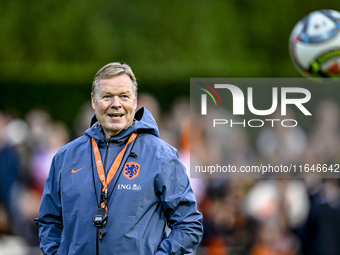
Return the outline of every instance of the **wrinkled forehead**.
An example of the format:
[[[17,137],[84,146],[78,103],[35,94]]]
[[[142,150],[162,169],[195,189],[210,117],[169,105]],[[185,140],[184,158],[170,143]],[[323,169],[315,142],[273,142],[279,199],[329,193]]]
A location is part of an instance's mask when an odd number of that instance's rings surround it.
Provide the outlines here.
[[[134,88],[134,85],[132,81],[128,75],[120,75],[122,76],[117,76],[105,79],[103,79],[99,80],[97,86],[97,91],[95,91],[99,94],[107,93],[114,94],[118,94],[127,93],[132,95],[136,95]]]
[[[137,86],[135,81],[131,79],[131,77],[127,74],[123,73],[114,76],[97,79],[95,82],[95,87],[93,93],[95,94],[101,91],[101,90],[105,89],[120,90],[118,91],[124,90],[131,91],[131,93],[137,95]]]

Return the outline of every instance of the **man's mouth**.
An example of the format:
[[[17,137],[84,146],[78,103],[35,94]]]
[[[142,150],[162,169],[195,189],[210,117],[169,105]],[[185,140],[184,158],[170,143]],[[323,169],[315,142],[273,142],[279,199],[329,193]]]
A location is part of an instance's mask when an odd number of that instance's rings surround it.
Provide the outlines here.
[[[108,116],[114,119],[119,119],[124,115],[122,114],[108,114]]]

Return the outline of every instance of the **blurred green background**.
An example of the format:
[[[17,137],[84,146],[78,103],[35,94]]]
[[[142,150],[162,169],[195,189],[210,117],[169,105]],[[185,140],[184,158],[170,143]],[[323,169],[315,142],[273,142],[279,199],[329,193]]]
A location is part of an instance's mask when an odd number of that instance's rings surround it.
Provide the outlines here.
[[[302,77],[291,62],[288,49],[289,36],[295,24],[303,17],[312,11],[319,9],[329,9],[340,10],[340,2],[336,0],[313,1],[309,0],[259,0],[163,1],[149,0],[143,1],[73,0],[45,1],[9,0],[1,0],[0,8],[0,109],[11,111],[23,117],[30,109],[38,107],[48,110],[55,119],[71,125],[74,117],[83,103],[90,98],[92,78],[99,68],[110,62],[117,61],[131,65],[138,79],[140,87],[139,92],[150,92],[160,99],[161,107],[165,112],[169,109],[172,101],[179,95],[189,96],[190,77]]]

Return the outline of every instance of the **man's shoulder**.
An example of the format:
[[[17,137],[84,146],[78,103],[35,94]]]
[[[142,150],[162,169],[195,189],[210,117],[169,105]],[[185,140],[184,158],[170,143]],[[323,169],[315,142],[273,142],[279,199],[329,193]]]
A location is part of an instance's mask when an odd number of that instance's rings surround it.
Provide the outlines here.
[[[159,152],[162,153],[168,157],[173,157],[171,156],[177,157],[177,149],[171,145],[160,138],[151,134],[143,133],[145,134],[140,134],[140,137],[141,141],[150,147]]]
[[[56,155],[56,156],[60,156],[73,151],[74,150],[78,150],[85,146],[89,146],[89,139],[90,139],[87,135],[83,135],[83,136],[77,138],[68,143],[59,149],[59,150]]]

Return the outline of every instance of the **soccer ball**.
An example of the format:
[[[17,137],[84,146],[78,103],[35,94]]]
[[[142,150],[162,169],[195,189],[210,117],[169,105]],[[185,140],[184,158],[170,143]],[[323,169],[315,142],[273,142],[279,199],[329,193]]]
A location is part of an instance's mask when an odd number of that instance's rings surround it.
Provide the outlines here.
[[[319,10],[311,13],[298,22],[292,31],[289,42],[290,53],[293,61],[297,69],[306,77],[329,77],[340,78],[340,14],[338,11],[330,10]]]

